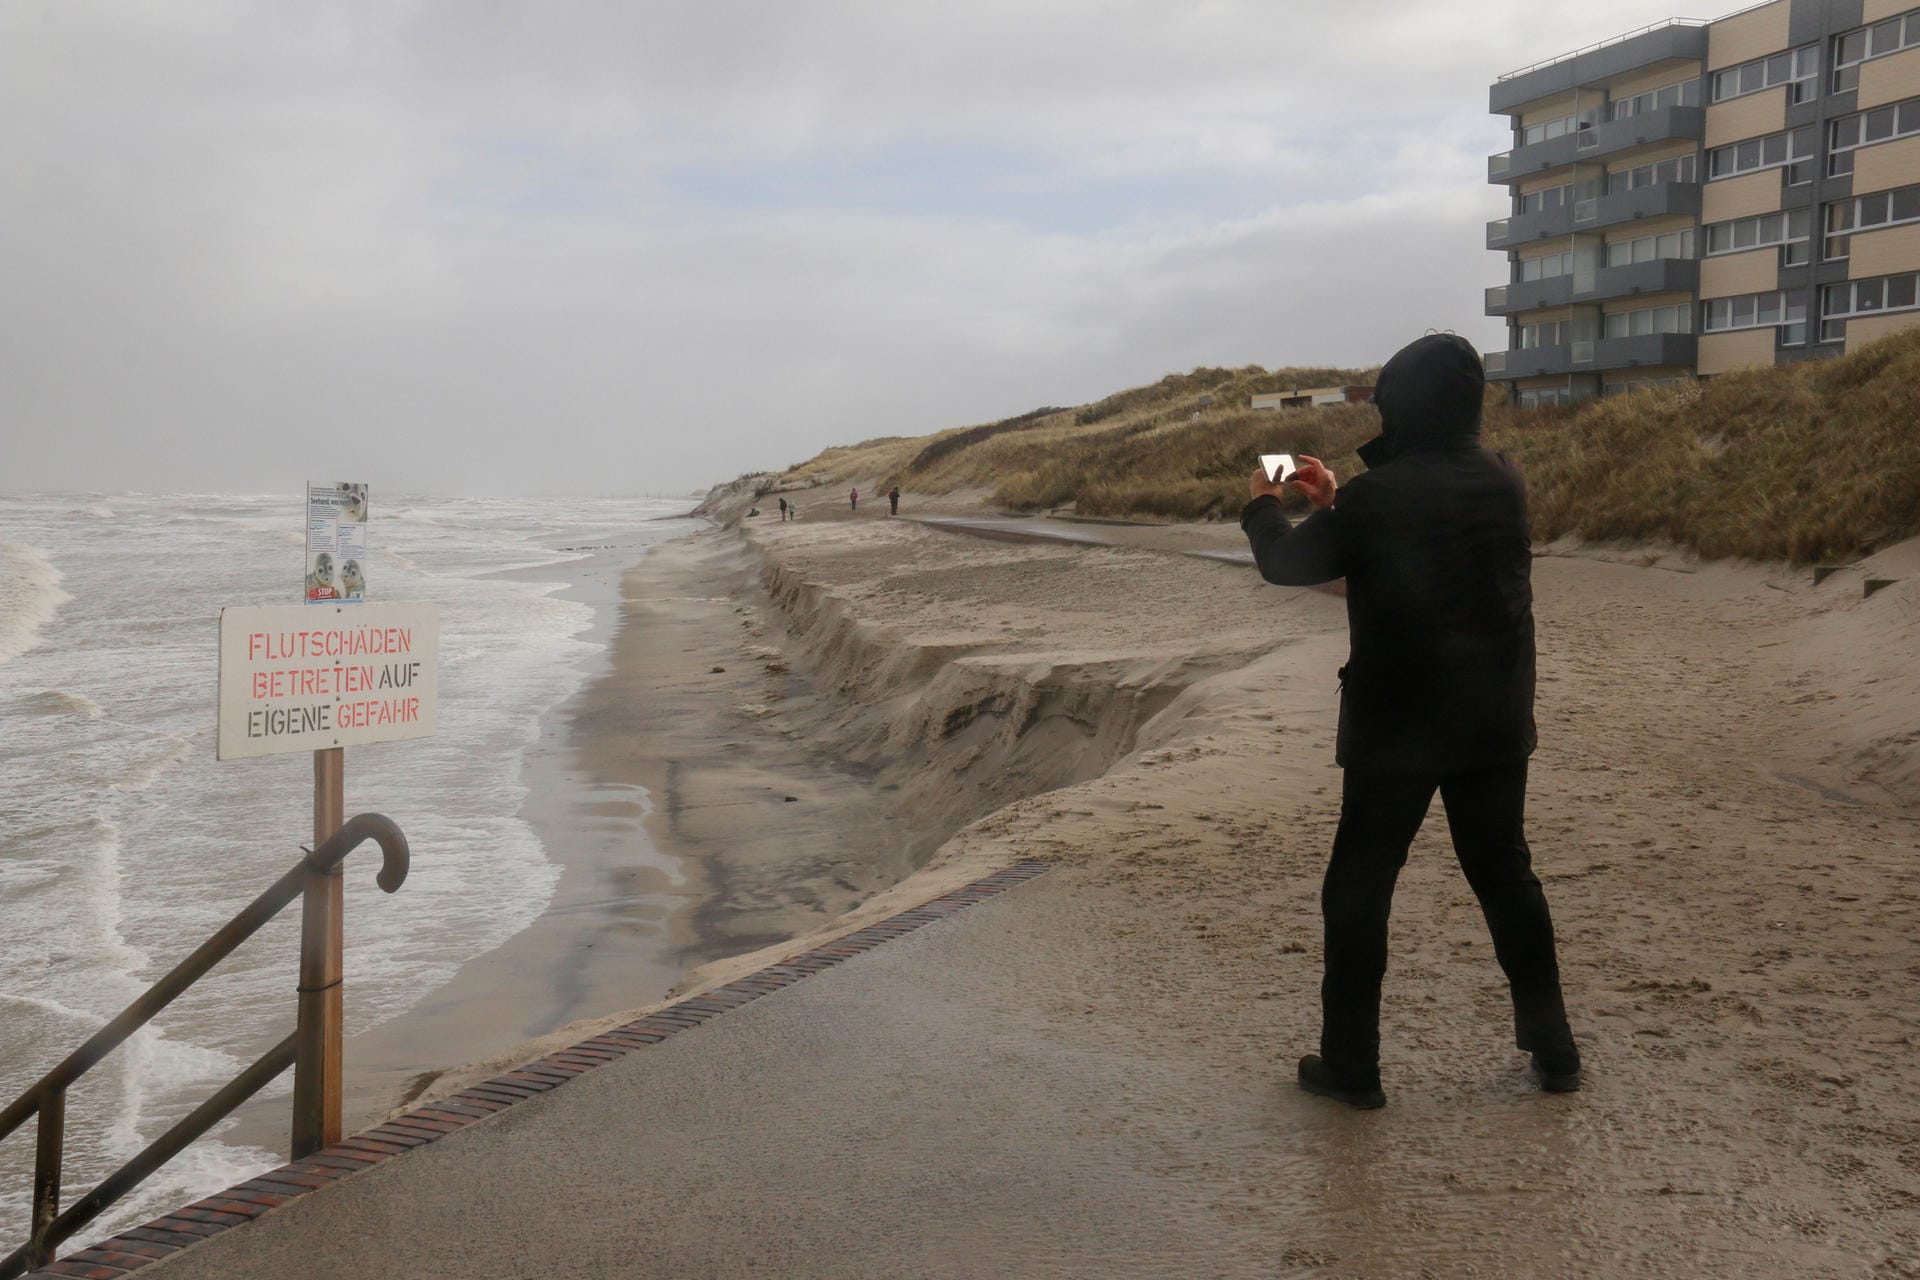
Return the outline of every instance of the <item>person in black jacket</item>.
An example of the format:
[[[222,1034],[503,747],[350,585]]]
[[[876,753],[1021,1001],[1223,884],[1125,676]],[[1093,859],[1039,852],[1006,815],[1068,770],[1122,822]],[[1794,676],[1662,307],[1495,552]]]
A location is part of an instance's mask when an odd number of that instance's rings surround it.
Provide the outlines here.
[[[1335,761],[1344,769],[1341,816],[1321,894],[1325,944],[1320,1053],[1301,1059],[1298,1079],[1306,1090],[1362,1108],[1384,1105],[1378,1067],[1378,1017],[1393,888],[1436,789],[1441,794],[1458,860],[1480,903],[1513,999],[1517,1046],[1529,1053],[1543,1089],[1562,1093],[1579,1087],[1580,1064],[1563,1005],[1552,922],[1523,831],[1527,762],[1536,744],[1530,538],[1524,482],[1516,466],[1478,444],[1485,372],[1471,344],[1449,333],[1412,342],[1383,367],[1374,392],[1382,433],[1358,451],[1369,470],[1342,485],[1319,460],[1304,456],[1296,476],[1274,483],[1256,469],[1241,522],[1263,578],[1279,585],[1308,585],[1346,578],[1351,657],[1343,668]],[[1278,498],[1290,485],[1318,508],[1295,528]]]

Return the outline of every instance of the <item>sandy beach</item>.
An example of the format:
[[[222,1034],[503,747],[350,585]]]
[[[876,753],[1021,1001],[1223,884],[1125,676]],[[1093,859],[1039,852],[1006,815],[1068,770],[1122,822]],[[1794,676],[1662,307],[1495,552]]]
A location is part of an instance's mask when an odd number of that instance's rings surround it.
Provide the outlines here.
[[[1042,966],[1063,946],[1109,957],[1111,986],[1074,993],[1074,1013],[1114,1036],[1180,1037],[1200,1077],[1283,1084],[1315,1035],[1319,876],[1338,809],[1331,744],[1346,620],[1338,597],[1262,585],[1251,570],[1179,553],[1240,546],[1234,527],[1125,528],[1123,548],[992,541],[814,500],[801,521],[738,520],[659,547],[622,577],[623,619],[607,669],[573,709],[572,760],[595,788],[646,787],[648,841],[685,869],[681,883],[648,883],[692,992],[1029,856],[1072,869],[1074,908],[1051,923],[1074,937],[1009,938],[1006,964]],[[1788,566],[1707,564],[1654,548],[1540,548],[1535,568],[1542,687],[1530,814],[1536,857],[1560,930],[1568,996],[1591,1081],[1571,1099],[1537,1097],[1510,1042],[1503,982],[1437,816],[1417,842],[1398,897],[1383,1029],[1388,1112],[1425,1114],[1418,1143],[1380,1148],[1406,1184],[1434,1197],[1434,1231],[1502,1230],[1471,1207],[1503,1178],[1538,1178],[1544,1152],[1553,1191],[1596,1201],[1587,1219],[1634,1274],[1666,1274],[1660,1256],[1770,1256],[1785,1274],[1901,1274],[1920,1253],[1920,1128],[1912,989],[1920,927],[1920,723],[1920,554],[1908,544],[1825,580]],[[434,1079],[428,1097],[634,1014],[639,998]],[[1316,1245],[1364,1275],[1378,1226],[1334,1207]],[[1253,1189],[1236,1211],[1257,1225],[1266,1195]],[[1864,579],[1897,579],[1867,598]]]

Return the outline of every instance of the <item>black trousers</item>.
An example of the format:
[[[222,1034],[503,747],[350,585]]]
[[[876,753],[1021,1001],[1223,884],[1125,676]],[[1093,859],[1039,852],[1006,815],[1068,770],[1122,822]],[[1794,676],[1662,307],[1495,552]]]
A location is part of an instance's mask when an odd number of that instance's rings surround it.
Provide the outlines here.
[[[1341,817],[1322,891],[1325,950],[1322,1007],[1321,1057],[1338,1073],[1373,1084],[1378,1078],[1380,992],[1387,961],[1389,916],[1395,883],[1436,789],[1440,792],[1459,864],[1481,905],[1499,963],[1511,984],[1517,1047],[1565,1058],[1576,1053],[1564,1010],[1551,917],[1523,832],[1527,768],[1525,760],[1487,770],[1442,776],[1418,776],[1349,769],[1344,773]]]

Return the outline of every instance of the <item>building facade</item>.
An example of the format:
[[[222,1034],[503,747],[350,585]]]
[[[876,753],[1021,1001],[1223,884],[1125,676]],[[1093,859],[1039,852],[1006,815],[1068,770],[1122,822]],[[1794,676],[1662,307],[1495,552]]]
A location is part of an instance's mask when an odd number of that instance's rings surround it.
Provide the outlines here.
[[[1490,110],[1512,120],[1514,147],[1489,159],[1489,180],[1510,189],[1511,214],[1488,225],[1487,245],[1507,256],[1507,283],[1487,289],[1486,313],[1506,319],[1507,350],[1487,353],[1487,370],[1522,405],[1555,404],[1759,365],[1832,356],[1920,319],[1920,0],[1772,0],[1712,22],[1676,19],[1507,74],[1490,87]]]

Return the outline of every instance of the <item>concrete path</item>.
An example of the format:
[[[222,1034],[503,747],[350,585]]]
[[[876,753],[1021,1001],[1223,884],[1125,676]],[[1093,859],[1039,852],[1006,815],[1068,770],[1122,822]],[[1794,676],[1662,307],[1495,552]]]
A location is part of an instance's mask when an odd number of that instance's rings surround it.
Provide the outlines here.
[[[173,1280],[362,1277],[506,1278],[569,1275],[696,1277],[1272,1276],[1277,1255],[1238,1240],[1182,1167],[1233,1159],[1233,1148],[1267,1141],[1292,1113],[1320,1125],[1324,1140],[1306,1145],[1308,1159],[1342,1160],[1339,1132],[1351,1117],[1277,1088],[1225,1095],[1169,1046],[1110,1039],[1095,1020],[1070,1016],[1097,956],[1081,953],[1087,930],[1050,928],[1059,912],[1074,912],[1072,873],[1060,870],[513,1106],[501,1114],[304,1196],[140,1272]],[[1035,991],[1034,938],[1062,940]]]

